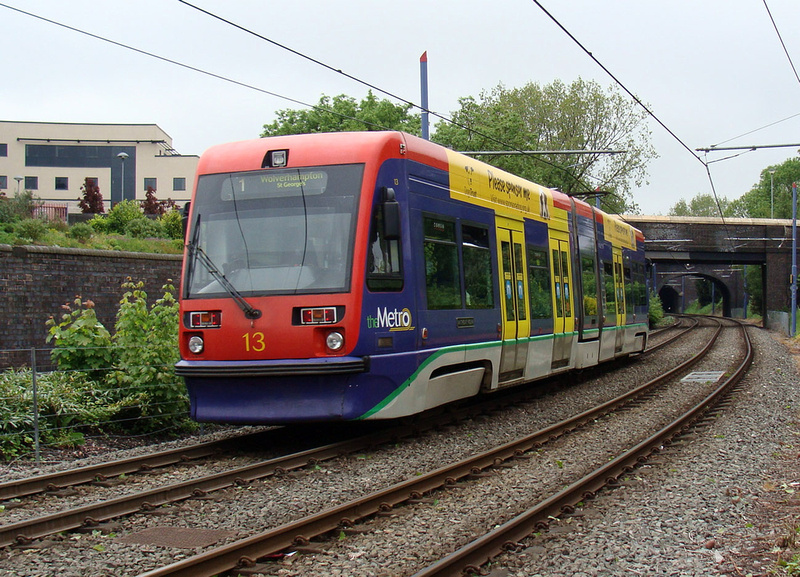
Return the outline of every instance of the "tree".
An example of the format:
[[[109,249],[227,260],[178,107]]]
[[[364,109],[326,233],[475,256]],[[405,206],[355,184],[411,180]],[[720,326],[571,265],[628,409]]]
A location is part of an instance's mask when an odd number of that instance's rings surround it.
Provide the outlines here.
[[[712,194],[702,193],[694,197],[687,203],[685,199],[681,199],[669,210],[669,215],[675,216],[717,217],[721,216],[728,217],[733,216],[732,207],[732,202],[723,197],[717,199]]]
[[[145,215],[152,215],[161,216],[165,214],[168,210],[173,209],[176,205],[172,199],[162,200],[158,200],[156,197],[156,192],[151,185],[147,187],[145,200],[140,202],[142,211]]]
[[[645,181],[647,161],[657,156],[650,142],[651,133],[646,124],[646,113],[612,87],[605,91],[596,82],[579,79],[567,85],[558,80],[545,86],[530,82],[521,88],[508,89],[500,85],[488,92],[482,92],[478,99],[471,96],[459,99],[461,108],[452,114],[454,124],[438,122],[433,140],[457,150],[602,150],[606,149],[625,150],[624,154],[573,154],[488,156],[482,159],[498,167],[543,185],[558,189],[568,194],[592,196],[594,190],[606,192],[601,201],[603,208],[611,212],[638,211],[630,193],[631,187],[640,185]]]
[[[411,104],[397,105],[385,99],[379,101],[370,90],[366,97],[359,103],[353,98],[343,94],[332,98],[324,94],[315,108],[308,110],[300,110],[284,109],[277,112],[277,119],[264,127],[261,137],[308,133],[377,130],[399,130],[418,135],[420,131],[420,115],[410,113]]]
[[[775,218],[792,219],[792,182],[800,182],[800,158],[790,158],[780,164],[767,167],[761,171],[759,181],[746,194],[732,202],[732,210],[736,216],[752,218],[770,218],[773,213]]]
[[[95,214],[104,213],[104,207],[103,198],[96,180],[90,177],[86,177],[84,183],[81,188],[83,192],[83,197],[79,199],[79,206],[84,214]]]

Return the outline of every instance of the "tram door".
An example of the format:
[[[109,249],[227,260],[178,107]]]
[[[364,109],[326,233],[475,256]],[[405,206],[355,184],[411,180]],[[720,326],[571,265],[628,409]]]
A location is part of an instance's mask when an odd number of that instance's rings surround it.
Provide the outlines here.
[[[616,325],[617,327],[615,341],[615,352],[621,352],[623,347],[625,331],[618,327],[624,326],[627,318],[626,311],[625,293],[622,258],[622,251],[618,248],[612,248],[613,258],[613,269],[614,291],[615,296],[617,313],[616,318]]]
[[[523,377],[527,359],[530,331],[529,308],[524,249],[523,223],[497,217],[498,257],[503,305],[502,342],[499,381],[501,383],[517,380]]]
[[[554,337],[552,363],[553,369],[569,365],[574,331],[573,301],[572,292],[570,257],[568,238],[567,233],[551,233],[550,241],[551,257],[551,270],[554,305]]]

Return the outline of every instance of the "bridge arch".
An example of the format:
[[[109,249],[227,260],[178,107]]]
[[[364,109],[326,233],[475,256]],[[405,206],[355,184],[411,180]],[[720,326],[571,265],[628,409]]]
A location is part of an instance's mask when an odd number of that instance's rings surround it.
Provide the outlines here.
[[[686,280],[709,280],[714,288],[711,294],[721,296],[722,302],[722,316],[731,317],[732,301],[730,288],[723,280],[713,275],[697,271],[687,271],[671,273],[658,283],[657,292],[665,312],[678,313],[683,313],[687,304],[685,298],[687,294],[695,296],[697,291],[692,287],[687,289]]]

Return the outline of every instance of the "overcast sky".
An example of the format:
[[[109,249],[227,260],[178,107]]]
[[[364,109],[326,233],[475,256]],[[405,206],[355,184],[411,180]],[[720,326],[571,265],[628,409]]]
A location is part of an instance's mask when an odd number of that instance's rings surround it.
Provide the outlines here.
[[[274,120],[276,110],[302,107],[264,91],[315,105],[321,95],[349,94],[359,100],[368,92],[366,86],[173,0],[0,0],[0,51],[3,55],[0,120],[103,123],[156,123],[172,137],[174,147],[183,154],[200,154],[212,144],[258,137],[263,125]],[[541,0],[542,5],[691,149],[713,145],[736,146],[800,143],[800,84],[769,17],[769,9],[795,66],[800,68],[800,1],[794,0]],[[449,117],[457,108],[459,99],[499,85],[518,87],[532,81],[545,84],[559,78],[567,84],[580,77],[608,86],[614,81],[531,0],[405,0],[399,3],[380,0],[192,0],[193,4],[350,75],[418,104],[419,100],[419,56],[428,51],[429,109]],[[660,157],[649,164],[649,185],[632,192],[643,214],[666,214],[679,199],[712,192],[705,167],[664,129],[651,120],[652,142]],[[799,146],[751,152],[709,165],[718,196],[739,198],[758,181],[761,170],[798,154]],[[107,43],[13,11],[8,5],[259,89],[237,85]],[[707,160],[721,159],[733,153],[712,153]]]

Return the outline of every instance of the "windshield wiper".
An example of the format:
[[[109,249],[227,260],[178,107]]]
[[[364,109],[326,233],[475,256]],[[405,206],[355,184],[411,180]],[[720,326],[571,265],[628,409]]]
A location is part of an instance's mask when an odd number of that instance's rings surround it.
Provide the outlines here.
[[[241,294],[225,276],[218,269],[211,259],[200,246],[193,242],[191,242],[187,245],[188,249],[188,255],[191,259],[196,255],[198,261],[201,262],[208,272],[228,293],[242,310],[246,318],[251,319],[259,319],[262,315],[262,311],[255,308],[247,302]]]

